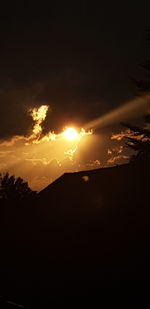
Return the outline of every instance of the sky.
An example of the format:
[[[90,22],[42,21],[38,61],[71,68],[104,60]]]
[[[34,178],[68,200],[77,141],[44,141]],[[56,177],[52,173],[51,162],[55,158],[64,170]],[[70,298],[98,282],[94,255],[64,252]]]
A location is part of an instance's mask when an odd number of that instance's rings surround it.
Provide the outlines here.
[[[0,34],[1,43],[0,54],[0,135],[1,170],[6,169],[13,173],[26,178],[34,188],[38,189],[47,184],[63,172],[70,170],[78,169],[77,165],[73,168],[73,164],[69,157],[58,158],[58,149],[54,152],[54,148],[50,146],[50,155],[46,149],[46,159],[43,153],[39,158],[38,144],[34,144],[34,155],[30,153],[26,159],[35,159],[32,169],[28,166],[28,175],[22,167],[24,164],[19,157],[21,146],[11,149],[3,149],[2,143],[11,140],[15,136],[30,136],[35,123],[30,111],[43,105],[48,107],[45,119],[42,123],[42,134],[47,134],[54,131],[58,136],[64,127],[72,125],[78,128],[83,128],[92,121],[133,100],[136,95],[136,89],[131,81],[131,77],[141,77],[143,73],[138,67],[148,56],[150,49],[150,44],[144,40],[145,32],[150,26],[149,18],[150,2],[144,1],[135,3],[130,1],[102,1],[89,3],[81,0],[79,5],[76,1],[55,1],[51,4],[41,3],[32,3],[28,1],[14,1],[10,4],[6,1],[1,5]],[[81,143],[80,150],[82,154],[80,162],[80,169],[95,162],[97,167],[104,159],[108,150],[108,132],[112,134],[112,128],[101,129],[99,141],[97,132],[84,138],[88,139],[86,151]],[[36,158],[40,165],[44,157],[46,161],[44,167],[36,166]],[[19,167],[11,156],[10,150],[15,157],[19,150],[17,157]],[[69,148],[63,151],[59,144],[59,152],[67,152]],[[75,149],[77,145],[72,145],[70,149]],[[64,163],[62,168],[62,160],[70,160]],[[71,161],[71,168],[67,168]],[[24,153],[29,152],[23,148]]]

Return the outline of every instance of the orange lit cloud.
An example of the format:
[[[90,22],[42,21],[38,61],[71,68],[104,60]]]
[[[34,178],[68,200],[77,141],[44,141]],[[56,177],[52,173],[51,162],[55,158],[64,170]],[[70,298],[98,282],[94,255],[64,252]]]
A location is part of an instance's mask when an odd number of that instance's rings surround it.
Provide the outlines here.
[[[150,99],[149,97],[143,98],[126,104],[118,109],[107,114],[89,123],[82,128],[78,128],[74,126],[65,127],[58,133],[50,131],[43,135],[44,122],[49,110],[47,105],[45,104],[37,108],[30,108],[28,113],[32,118],[33,122],[32,127],[28,134],[24,135],[16,135],[9,139],[0,141],[0,172],[4,172],[7,171],[26,180],[33,189],[39,190],[53,181],[62,174],[66,172],[72,172],[82,170],[87,170],[122,163],[128,160],[128,154],[124,153],[125,148],[122,141],[125,136],[131,136],[131,130],[125,130],[118,134],[109,135],[109,142],[107,136],[99,131],[99,134],[93,134],[91,128],[100,128],[120,121],[120,117],[127,117],[128,112],[134,112],[136,107],[134,106],[138,106],[138,114],[141,108],[145,109]]]
[[[110,165],[118,164],[119,162],[119,165],[122,161],[123,159],[124,163],[125,163],[124,159],[125,160],[127,161],[129,158],[129,156],[125,155],[116,155],[118,156],[114,156],[107,160],[107,164]]]
[[[129,130],[123,130],[125,131],[121,131],[121,132],[117,134],[113,134],[111,137],[112,141],[113,140],[121,141],[125,136],[130,136],[131,135],[131,131]]]
[[[47,105],[43,105],[39,108],[34,108],[29,111],[31,116],[32,116],[33,120],[34,122],[35,120],[35,123],[32,132],[33,130],[32,136],[31,134],[30,138],[34,137],[33,138],[37,136],[41,136],[40,135],[42,132],[42,126],[41,126],[43,121],[45,120],[48,109],[48,106]]]
[[[6,140],[0,142],[0,156],[1,160],[0,167],[0,172],[7,171],[23,178],[28,181],[30,186],[34,189],[39,190],[51,182],[65,172],[70,171],[74,171],[80,169],[80,163],[76,159],[80,143],[85,144],[84,137],[88,148],[88,143],[87,138],[92,135],[92,131],[86,131],[82,128],[80,129],[72,128],[64,128],[61,132],[57,134],[54,132],[49,131],[47,134],[43,135],[43,123],[46,117],[48,110],[48,105],[43,105],[38,108],[29,109],[29,113],[33,120],[33,126],[30,134],[23,136],[18,135]]]

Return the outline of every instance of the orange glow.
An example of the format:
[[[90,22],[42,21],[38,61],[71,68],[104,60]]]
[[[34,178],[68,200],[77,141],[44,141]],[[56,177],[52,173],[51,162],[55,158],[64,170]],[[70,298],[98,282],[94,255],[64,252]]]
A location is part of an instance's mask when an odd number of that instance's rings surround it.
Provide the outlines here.
[[[77,139],[78,135],[78,133],[74,128],[70,127],[66,129],[63,133],[63,135],[67,140],[72,141],[76,139]]]
[[[67,127],[69,128],[65,128],[65,130],[59,135],[65,137],[65,139],[69,140],[70,141],[80,140],[82,136],[83,137],[87,135],[91,135],[92,134],[92,130],[90,131],[84,131],[86,130],[82,128],[79,132],[74,128],[72,127]]]
[[[48,108],[48,106],[46,105],[42,105],[41,107],[37,108],[30,109],[30,114],[35,122],[33,129],[33,136],[37,136],[37,135],[42,133],[42,126],[41,126],[43,121],[45,120],[47,114]]]
[[[78,128],[74,125],[66,127],[59,132],[50,131],[46,134],[43,133],[44,121],[47,115],[48,109],[48,105],[42,105],[41,107],[29,109],[29,113],[33,120],[33,124],[31,132],[24,136],[13,136],[11,139],[0,141],[0,171],[4,172],[9,170],[10,173],[20,176],[28,182],[34,190],[39,190],[53,181],[65,172],[71,172],[83,169],[89,169],[89,166],[82,164],[82,155],[80,151],[83,147],[83,146],[88,147],[89,140],[86,138],[93,134],[92,130],[86,130],[83,128]],[[80,155],[81,157],[81,164],[80,161]],[[90,169],[91,167],[91,161],[90,163]]]

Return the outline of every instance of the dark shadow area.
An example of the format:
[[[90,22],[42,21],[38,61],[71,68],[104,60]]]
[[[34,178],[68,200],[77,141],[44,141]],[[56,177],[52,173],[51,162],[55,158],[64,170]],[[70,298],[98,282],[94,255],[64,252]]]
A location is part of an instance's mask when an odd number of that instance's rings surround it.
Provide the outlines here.
[[[122,306],[129,304],[150,304],[149,298],[150,260],[150,220],[149,183],[150,167],[149,163],[134,162],[129,164],[108,168],[69,174],[65,174],[38,194],[25,201],[19,201],[14,204],[1,200],[0,211],[0,242],[1,246],[0,263],[0,290],[2,296],[33,308],[39,305],[43,307],[45,303],[54,304],[69,304],[72,308],[74,304],[80,305],[92,304],[112,304]]]

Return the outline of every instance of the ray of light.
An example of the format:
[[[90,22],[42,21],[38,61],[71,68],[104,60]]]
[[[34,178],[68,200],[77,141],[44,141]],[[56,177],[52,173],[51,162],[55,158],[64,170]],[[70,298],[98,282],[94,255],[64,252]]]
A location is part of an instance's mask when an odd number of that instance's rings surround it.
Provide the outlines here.
[[[147,111],[150,101],[150,96],[149,94],[142,97],[137,98],[117,108],[106,114],[91,121],[84,126],[86,130],[100,128],[115,124],[130,119],[138,117],[144,115]]]

